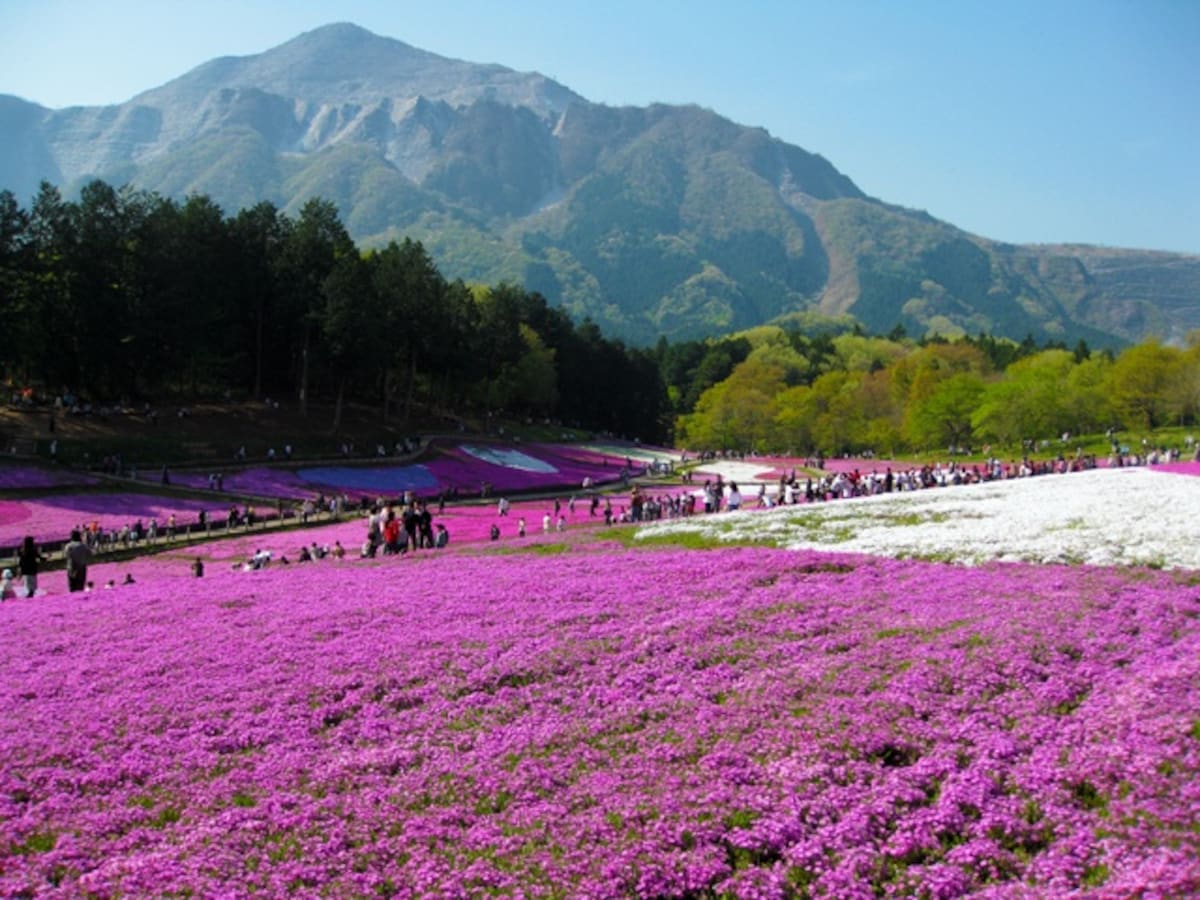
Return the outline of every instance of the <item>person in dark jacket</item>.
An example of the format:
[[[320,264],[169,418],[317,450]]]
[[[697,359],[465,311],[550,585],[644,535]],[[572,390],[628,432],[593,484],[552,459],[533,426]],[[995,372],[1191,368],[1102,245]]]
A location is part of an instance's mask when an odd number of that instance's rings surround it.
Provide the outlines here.
[[[40,564],[46,561],[35,544],[33,536],[27,534],[18,553],[18,568],[24,584],[24,594],[27,599],[35,595],[37,588],[37,578]]]
[[[67,566],[68,592],[76,592],[84,590],[88,566],[91,560],[91,549],[82,541],[80,531],[72,530],[69,542],[65,546],[63,551]]]

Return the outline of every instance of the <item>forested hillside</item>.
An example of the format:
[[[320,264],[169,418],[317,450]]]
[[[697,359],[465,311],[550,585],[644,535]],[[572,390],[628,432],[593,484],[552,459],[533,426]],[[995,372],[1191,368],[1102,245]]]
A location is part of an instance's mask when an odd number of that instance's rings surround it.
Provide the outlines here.
[[[1200,324],[1200,257],[1069,245],[1034,247],[998,243],[927,215],[868,196],[829,160],[696,104],[615,108],[593,103],[540,74],[444,58],[347,23],[315,29],[260,54],[215,59],[118,105],[54,110],[0,95],[0,186],[29,203],[42,180],[57,184],[70,200],[94,178],[154,192],[180,202],[201,193],[227,213],[266,202],[294,219],[316,197],[332,203],[355,242],[378,250],[407,237],[419,241],[449,281],[523,284],[581,324],[588,319],[631,344],[713,337],[807,311],[854,315],[869,331],[886,332],[901,324],[912,336],[987,334],[1116,349],[1151,336],[1177,345]]]

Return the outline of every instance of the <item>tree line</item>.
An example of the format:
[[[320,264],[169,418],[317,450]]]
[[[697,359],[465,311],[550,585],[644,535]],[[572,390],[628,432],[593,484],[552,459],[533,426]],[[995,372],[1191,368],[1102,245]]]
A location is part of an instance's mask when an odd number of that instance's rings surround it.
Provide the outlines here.
[[[0,325],[4,333],[3,376],[102,401],[233,392],[251,397],[294,396],[303,412],[311,397],[332,401],[335,433],[346,401],[377,404],[381,420],[423,413],[504,412],[694,448],[831,454],[928,450],[990,442],[1006,444],[1061,434],[1194,423],[1200,411],[1200,334],[1179,348],[1150,341],[1113,353],[989,337],[911,339],[898,327],[886,336],[868,336],[850,319],[825,319],[810,312],[731,336],[638,348],[607,337],[589,320],[580,323],[517,284],[471,285],[445,279],[421,244],[408,239],[365,251],[355,246],[332,203],[312,198],[293,218],[266,201],[229,217],[204,194],[178,200],[93,180],[73,202],[44,182],[27,210],[8,191],[0,192]]]
[[[711,345],[701,363],[721,374],[693,397],[682,398],[674,438],[681,447],[836,455],[871,451],[886,454],[979,447],[988,443],[1013,448],[1027,441],[1124,429],[1147,432],[1166,425],[1194,425],[1200,415],[1200,332],[1192,333],[1184,347],[1172,347],[1151,339],[1120,351],[1092,352],[1082,340],[1072,350],[1062,345],[1038,347],[1030,338],[1021,343],[985,336],[913,341],[897,330],[887,337],[868,336],[857,329],[813,338],[782,328],[765,326]],[[672,397],[679,397],[668,366],[664,370]]]
[[[253,397],[294,396],[305,413],[312,397],[332,401],[335,433],[348,400],[377,404],[382,418],[410,415],[416,406],[445,414],[482,409],[538,417],[649,440],[664,440],[671,421],[654,353],[606,338],[591,321],[577,325],[541,297],[513,284],[483,286],[445,280],[420,242],[408,240],[363,252],[354,244],[330,201],[310,199],[293,218],[266,201],[228,217],[207,195],[193,195],[182,201],[97,180],[86,185],[75,202],[44,182],[27,210],[8,191],[0,192],[0,322],[4,336],[4,377],[101,401],[232,392]]]

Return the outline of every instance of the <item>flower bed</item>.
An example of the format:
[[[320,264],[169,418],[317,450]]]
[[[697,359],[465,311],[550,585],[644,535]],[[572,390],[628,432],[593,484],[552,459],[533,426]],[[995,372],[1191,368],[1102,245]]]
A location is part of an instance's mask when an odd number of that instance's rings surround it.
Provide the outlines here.
[[[223,492],[294,500],[314,497],[320,490],[299,476],[295,472],[284,468],[255,467],[239,471],[223,473]],[[209,489],[209,477],[207,473],[189,472],[178,472],[170,475],[171,483],[197,489]]]
[[[1153,466],[1154,470],[1194,476],[1200,476],[1200,461],[1182,461],[1180,462],[1157,464]]]
[[[1109,895],[1184,896],[1200,889],[1195,811],[1200,798],[1200,601],[1191,579],[1163,572],[992,564],[978,569],[770,549],[618,551],[596,547],[572,554],[431,554],[409,561],[399,582],[391,561],[217,573],[200,581],[151,577],[121,589],[0,607],[6,639],[0,643],[0,848],[0,895],[517,895],[590,897],[897,893],[947,897],[974,891],[1045,896],[1099,888]]]
[[[219,505],[212,502],[139,494],[104,493],[53,494],[36,500],[0,500],[0,547],[18,545],[25,535],[33,535],[38,542],[66,540],[72,529],[95,522],[104,530],[119,529],[140,518],[147,527],[154,518],[163,528],[173,513],[180,524],[195,522],[201,509],[216,517],[224,514]]]
[[[94,477],[68,470],[44,468],[40,466],[0,463],[0,490],[89,486],[98,483]]]
[[[690,532],[714,541],[759,542],[790,548],[817,548],[977,563],[993,559],[1039,562],[1122,563],[1200,569],[1200,544],[1195,540],[1197,511],[1200,507],[1200,481],[1141,467],[1132,467],[1049,475],[775,508],[768,511],[682,519],[647,527],[639,535],[664,537]]]
[[[224,474],[224,491],[261,496],[294,499],[310,498],[319,493],[395,497],[409,491],[427,497],[457,489],[465,495],[477,496],[485,483],[495,492],[579,487],[586,477],[597,485],[618,480],[625,460],[582,448],[539,444],[520,447],[469,443],[435,447],[420,464],[355,466],[332,465],[291,469],[260,467]],[[198,488],[208,488],[208,473],[173,473],[172,482]]]

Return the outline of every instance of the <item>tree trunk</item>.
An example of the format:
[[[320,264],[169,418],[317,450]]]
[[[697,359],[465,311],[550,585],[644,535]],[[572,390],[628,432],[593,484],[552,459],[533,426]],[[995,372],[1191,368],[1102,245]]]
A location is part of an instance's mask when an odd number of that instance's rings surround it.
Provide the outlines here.
[[[302,417],[307,417],[307,395],[308,375],[309,349],[308,345],[309,341],[308,331],[306,327],[301,353],[301,366],[298,397],[299,403],[299,412]]]
[[[345,376],[339,377],[336,397],[332,431],[335,436],[339,434],[341,425],[346,380]]]
[[[263,311],[260,303],[256,312],[255,333],[254,362],[255,369],[252,395],[255,400],[261,399],[262,393],[262,366],[263,344]]]
[[[415,383],[417,371],[416,356],[415,353],[410,356],[410,369],[404,409],[404,420],[406,424],[411,421],[411,414],[415,389]]]

